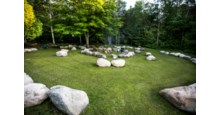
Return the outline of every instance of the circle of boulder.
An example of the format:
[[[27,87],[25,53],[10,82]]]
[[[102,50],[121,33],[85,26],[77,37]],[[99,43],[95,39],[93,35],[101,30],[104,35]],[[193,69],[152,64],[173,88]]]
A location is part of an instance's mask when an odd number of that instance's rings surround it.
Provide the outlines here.
[[[159,92],[160,94],[161,95],[171,103],[177,107],[178,108],[182,110],[183,110],[194,113],[196,112],[196,83],[193,84],[188,86],[183,86],[171,88],[167,88],[162,90]]]
[[[121,67],[125,66],[125,60],[121,59],[116,59],[118,60],[113,60],[112,59],[111,64],[116,67]]]
[[[36,105],[37,105],[43,102],[48,96],[47,94],[49,90],[44,84],[38,83],[31,83],[24,86],[24,107],[27,108],[25,107],[30,107]]]
[[[54,105],[60,110],[69,115],[78,115],[86,108],[89,103],[89,99],[87,95],[84,91],[79,90],[70,88],[65,86],[58,85],[56,86],[51,87],[49,93],[48,92],[49,97]]]
[[[102,58],[98,58],[96,62],[96,64],[100,67],[110,67],[111,65],[110,61],[107,60]]]

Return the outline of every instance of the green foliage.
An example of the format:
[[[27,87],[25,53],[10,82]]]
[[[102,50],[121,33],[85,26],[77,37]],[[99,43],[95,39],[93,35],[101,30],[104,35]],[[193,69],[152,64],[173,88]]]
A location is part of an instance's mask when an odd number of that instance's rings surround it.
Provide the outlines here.
[[[152,48],[175,49],[184,51],[195,52],[196,40],[196,28],[195,23],[196,25],[195,10],[196,6],[194,0],[179,1],[166,0],[162,0],[152,3],[148,3],[144,6],[148,6],[144,9],[142,7],[142,2],[137,0],[135,7],[130,9],[126,12],[124,24],[123,28],[125,37],[126,37],[129,44],[138,46],[139,45],[148,47]]]
[[[25,26],[24,31],[24,35],[26,39],[32,40],[36,38],[37,37],[41,36],[42,34],[43,29],[42,31],[42,25],[44,25],[40,22],[41,21],[37,19],[33,24],[32,26]]]
[[[40,20],[36,19],[36,16],[35,18],[33,7],[26,1],[28,0],[25,0],[24,3],[24,37],[27,39],[32,40],[41,35],[42,35],[42,25],[43,25]]]

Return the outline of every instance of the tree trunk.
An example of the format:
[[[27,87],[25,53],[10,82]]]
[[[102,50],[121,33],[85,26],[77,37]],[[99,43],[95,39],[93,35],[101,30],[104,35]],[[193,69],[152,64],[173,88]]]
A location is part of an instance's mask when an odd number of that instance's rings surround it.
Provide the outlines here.
[[[118,46],[120,43],[120,32],[118,35]]]
[[[118,37],[116,33],[116,45],[118,45]]]
[[[50,27],[51,29],[52,43],[55,44],[54,34],[53,29],[52,23],[51,23]],[[50,6],[50,1],[49,3],[49,14],[50,22],[52,22],[52,18],[52,14]]]
[[[86,47],[89,48],[89,32],[84,34],[85,36],[86,43]]]
[[[112,43],[112,36],[108,35],[107,40],[108,38],[108,45],[111,45]]]
[[[53,30],[53,26],[51,25],[50,27],[51,29],[52,41],[53,44],[55,44],[54,34]]]
[[[160,29],[160,22],[158,23],[157,32],[157,37],[156,46],[158,49],[159,40],[160,32],[159,27]]]
[[[81,35],[80,38],[80,45],[82,45]]]

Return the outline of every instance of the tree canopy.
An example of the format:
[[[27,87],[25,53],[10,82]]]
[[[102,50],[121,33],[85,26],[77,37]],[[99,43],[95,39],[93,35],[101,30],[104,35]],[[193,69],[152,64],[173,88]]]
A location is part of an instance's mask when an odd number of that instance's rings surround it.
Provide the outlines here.
[[[29,1],[25,0],[24,3],[24,28],[25,26],[24,31],[24,37],[27,39],[31,40],[35,39],[35,38],[40,36],[42,33],[42,25],[43,25],[35,16],[33,8],[28,2]]]
[[[77,44],[86,44],[89,48],[89,44],[102,43],[109,43],[109,41],[117,45],[122,44],[136,46],[140,46],[152,48],[162,49],[180,50],[195,53],[196,45],[196,5],[195,0],[182,0],[178,1],[170,0],[159,0],[152,2],[141,3],[143,1],[137,1],[134,7],[127,10],[125,10],[126,3],[122,0],[47,0],[29,0],[30,4],[25,0],[25,38],[30,39],[36,39],[39,35],[39,41],[44,41],[51,42],[51,34],[53,42],[55,44],[53,36],[55,36],[57,42],[60,43],[67,42]],[[52,32],[54,27],[54,33]]]

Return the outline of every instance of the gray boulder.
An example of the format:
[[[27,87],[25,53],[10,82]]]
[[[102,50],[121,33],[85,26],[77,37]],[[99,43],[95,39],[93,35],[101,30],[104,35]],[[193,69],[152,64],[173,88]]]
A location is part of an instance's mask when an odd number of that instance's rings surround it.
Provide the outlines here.
[[[102,58],[98,58],[96,64],[100,67],[110,67],[111,65],[110,61],[107,60]]]
[[[111,54],[111,55],[113,59],[117,59],[119,57],[115,54]]]
[[[161,95],[171,103],[178,108],[182,110],[194,113],[196,112],[196,83],[193,84],[188,86],[183,86],[171,88],[167,88],[162,90],[159,92],[160,94]]]
[[[135,55],[135,53],[133,52],[127,51],[129,52],[123,52],[123,53],[118,55],[118,57],[124,58],[125,57],[131,57]]]
[[[33,50],[29,49],[24,49],[24,52],[31,52]]]
[[[49,96],[47,94],[49,90],[44,84],[38,83],[31,83],[24,86],[24,107],[27,108],[25,107],[29,107],[40,104]]]
[[[141,50],[135,50],[135,53],[141,53]]]
[[[32,83],[33,83],[33,81],[31,77],[25,73],[24,74],[24,85],[26,85]]]
[[[154,55],[150,55],[145,58],[150,61],[156,60],[156,57],[152,56]]]
[[[62,51],[57,51],[56,54],[56,56],[60,57],[64,57],[68,55],[67,51],[61,50]]]
[[[121,67],[125,66],[125,60],[121,59],[116,59],[118,60],[113,60],[112,59],[111,64],[116,67]]]
[[[60,50],[68,53],[69,50],[67,49],[62,49]]]
[[[191,58],[191,61],[196,64],[196,58]]]
[[[160,53],[168,55],[170,53],[166,51],[161,50],[163,51],[160,51]]]
[[[79,90],[70,88],[65,86],[57,85],[58,86],[54,86],[51,88],[50,89],[49,94],[48,92],[49,97],[54,105],[60,110],[69,115],[78,115],[86,108],[89,103],[89,99],[87,95],[84,91]]]
[[[71,51],[72,50],[74,51],[77,50],[76,47],[72,47]]]

